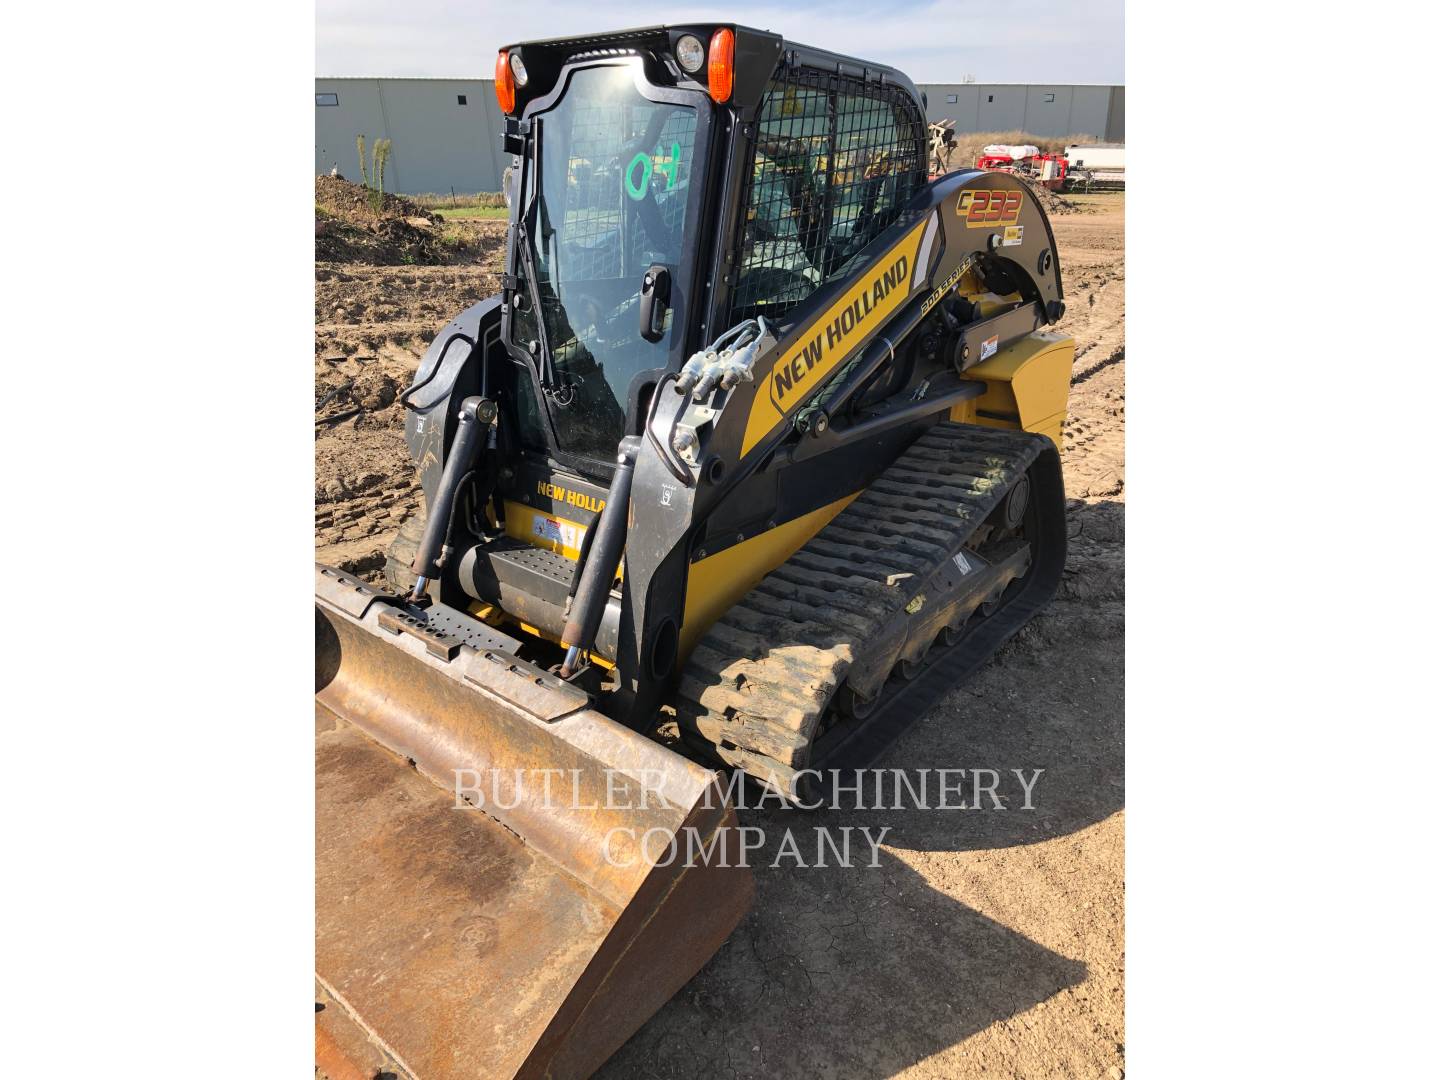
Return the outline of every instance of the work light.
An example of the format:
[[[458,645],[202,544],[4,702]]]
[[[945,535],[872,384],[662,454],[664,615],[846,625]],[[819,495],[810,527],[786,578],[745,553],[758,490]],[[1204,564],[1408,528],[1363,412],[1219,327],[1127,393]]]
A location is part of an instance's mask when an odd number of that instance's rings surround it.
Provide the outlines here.
[[[704,46],[700,40],[693,35],[687,34],[679,38],[675,47],[675,55],[680,65],[687,73],[694,74],[698,72],[704,64],[705,58]]]

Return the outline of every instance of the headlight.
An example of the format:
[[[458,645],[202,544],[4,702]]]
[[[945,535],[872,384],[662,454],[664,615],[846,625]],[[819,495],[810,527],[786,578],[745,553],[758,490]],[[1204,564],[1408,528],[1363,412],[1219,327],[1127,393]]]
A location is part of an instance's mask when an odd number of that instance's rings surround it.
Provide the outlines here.
[[[688,73],[693,74],[699,71],[705,62],[704,47],[701,41],[695,36],[687,34],[679,38],[675,47],[675,55],[682,68]]]
[[[518,52],[510,55],[510,63],[514,77],[517,86],[524,87],[528,81],[528,74],[524,64]]]

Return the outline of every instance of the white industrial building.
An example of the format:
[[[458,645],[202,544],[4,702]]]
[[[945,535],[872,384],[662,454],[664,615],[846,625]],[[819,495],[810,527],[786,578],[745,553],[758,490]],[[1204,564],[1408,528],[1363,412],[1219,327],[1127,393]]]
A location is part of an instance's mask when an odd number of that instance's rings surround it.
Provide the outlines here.
[[[956,132],[1023,132],[1037,137],[1062,139],[1072,135],[1087,135],[1101,142],[1124,142],[1124,86],[1101,85],[987,84],[967,83],[953,84],[916,84],[926,96],[928,120],[954,119]]]
[[[329,173],[334,165],[349,179],[360,181],[356,136],[364,135],[368,149],[375,139],[390,138],[392,145],[385,181],[387,189],[406,194],[499,191],[504,162],[501,147],[503,120],[496,101],[493,80],[409,78],[317,78],[315,86],[316,173]]]
[[[315,79],[316,173],[329,173],[334,166],[350,179],[360,179],[356,137],[363,134],[368,145],[380,137],[393,140],[386,174],[386,189],[407,194],[498,191],[505,162],[500,146],[502,122],[491,79],[319,78]],[[1084,134],[1109,142],[1124,142],[1124,87],[1107,85],[939,84],[917,84],[926,97],[929,120],[954,119],[956,132],[1021,131],[1048,139]]]

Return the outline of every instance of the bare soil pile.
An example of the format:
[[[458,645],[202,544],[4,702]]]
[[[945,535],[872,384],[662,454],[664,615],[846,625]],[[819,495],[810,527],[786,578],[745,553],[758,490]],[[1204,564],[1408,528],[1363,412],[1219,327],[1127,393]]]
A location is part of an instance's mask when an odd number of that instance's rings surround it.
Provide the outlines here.
[[[1056,192],[1037,184],[1030,183],[1023,177],[1017,177],[1030,189],[1036,201],[1050,217],[1064,215],[1090,212],[1088,209]]]
[[[339,177],[317,176],[315,184],[315,257],[317,262],[345,262],[378,265],[436,265],[452,262],[468,245],[463,232],[446,230],[444,219],[402,196],[387,193],[380,202],[370,190]]]

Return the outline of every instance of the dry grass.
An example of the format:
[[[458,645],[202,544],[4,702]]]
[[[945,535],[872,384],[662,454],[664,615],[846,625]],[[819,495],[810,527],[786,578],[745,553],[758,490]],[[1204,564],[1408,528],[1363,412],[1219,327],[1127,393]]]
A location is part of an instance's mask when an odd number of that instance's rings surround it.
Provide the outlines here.
[[[500,192],[482,192],[478,193],[430,193],[406,196],[420,206],[430,211],[443,210],[489,208],[505,208],[504,195]]]
[[[435,208],[432,212],[449,221],[486,220],[505,220],[509,215],[508,207],[502,206],[442,206]]]
[[[972,168],[980,156],[983,147],[990,144],[1031,145],[1039,147],[1042,153],[1061,153],[1066,145],[1091,143],[1103,141],[1095,136],[1084,134],[1073,134],[1060,139],[1039,137],[1020,131],[1005,131],[1001,132],[956,133],[956,147],[950,159],[950,169]]]

